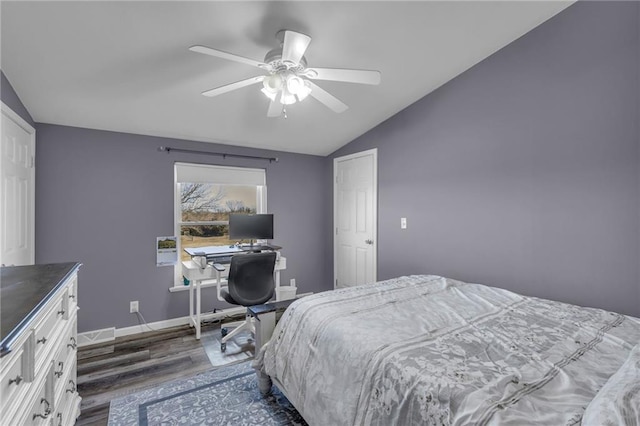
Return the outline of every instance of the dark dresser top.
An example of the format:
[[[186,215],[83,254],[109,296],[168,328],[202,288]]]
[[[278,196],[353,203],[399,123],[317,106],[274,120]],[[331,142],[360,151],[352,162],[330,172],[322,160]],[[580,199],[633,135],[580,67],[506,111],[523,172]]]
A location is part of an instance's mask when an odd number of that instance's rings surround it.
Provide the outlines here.
[[[36,314],[56,293],[66,279],[79,269],[80,263],[69,262],[65,263],[47,264],[23,266],[4,267],[0,268],[0,356],[4,355],[10,351],[12,342],[24,329],[28,327]]]

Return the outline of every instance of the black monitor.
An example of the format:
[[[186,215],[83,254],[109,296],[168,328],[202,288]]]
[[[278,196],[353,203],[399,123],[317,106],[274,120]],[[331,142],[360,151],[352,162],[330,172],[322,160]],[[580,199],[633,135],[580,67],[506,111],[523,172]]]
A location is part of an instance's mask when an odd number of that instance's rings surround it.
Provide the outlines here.
[[[273,239],[273,214],[229,214],[229,238],[233,240],[238,240],[247,239],[251,240],[264,239]]]

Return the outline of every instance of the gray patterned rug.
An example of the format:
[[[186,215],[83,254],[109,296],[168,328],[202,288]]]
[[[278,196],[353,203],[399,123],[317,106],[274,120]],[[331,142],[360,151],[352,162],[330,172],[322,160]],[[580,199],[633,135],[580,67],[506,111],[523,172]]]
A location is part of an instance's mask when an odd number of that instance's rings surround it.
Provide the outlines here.
[[[216,369],[188,378],[165,383],[157,387],[112,400],[110,405],[108,425],[113,426],[138,425],[265,425],[295,425],[306,426],[304,420],[284,396],[274,385],[272,394],[263,398],[258,389],[255,373],[249,362]]]

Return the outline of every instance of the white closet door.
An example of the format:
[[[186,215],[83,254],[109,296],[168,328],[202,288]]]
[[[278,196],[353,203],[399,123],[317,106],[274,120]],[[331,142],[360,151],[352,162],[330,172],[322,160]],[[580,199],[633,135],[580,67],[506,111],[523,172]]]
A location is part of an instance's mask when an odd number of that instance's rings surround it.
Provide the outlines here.
[[[7,266],[33,264],[35,260],[35,237],[34,233],[35,211],[35,169],[34,165],[35,153],[35,129],[2,103],[0,166],[0,227],[1,235],[0,264]]]
[[[377,252],[376,248],[377,226],[377,149],[367,151],[334,159],[334,224],[335,228],[334,241],[334,287],[339,288],[375,282],[377,274]]]

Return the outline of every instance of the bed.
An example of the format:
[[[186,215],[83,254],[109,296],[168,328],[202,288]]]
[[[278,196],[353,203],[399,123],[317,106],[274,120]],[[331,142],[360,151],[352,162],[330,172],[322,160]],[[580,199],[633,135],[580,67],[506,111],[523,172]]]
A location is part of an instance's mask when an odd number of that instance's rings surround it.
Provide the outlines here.
[[[640,424],[640,319],[611,312],[519,295],[502,289],[429,275],[419,275],[399,278],[364,286],[343,289],[307,296],[291,304],[278,323],[271,339],[253,361],[264,391],[272,379],[310,425],[401,425],[536,424],[561,425],[586,424]]]

